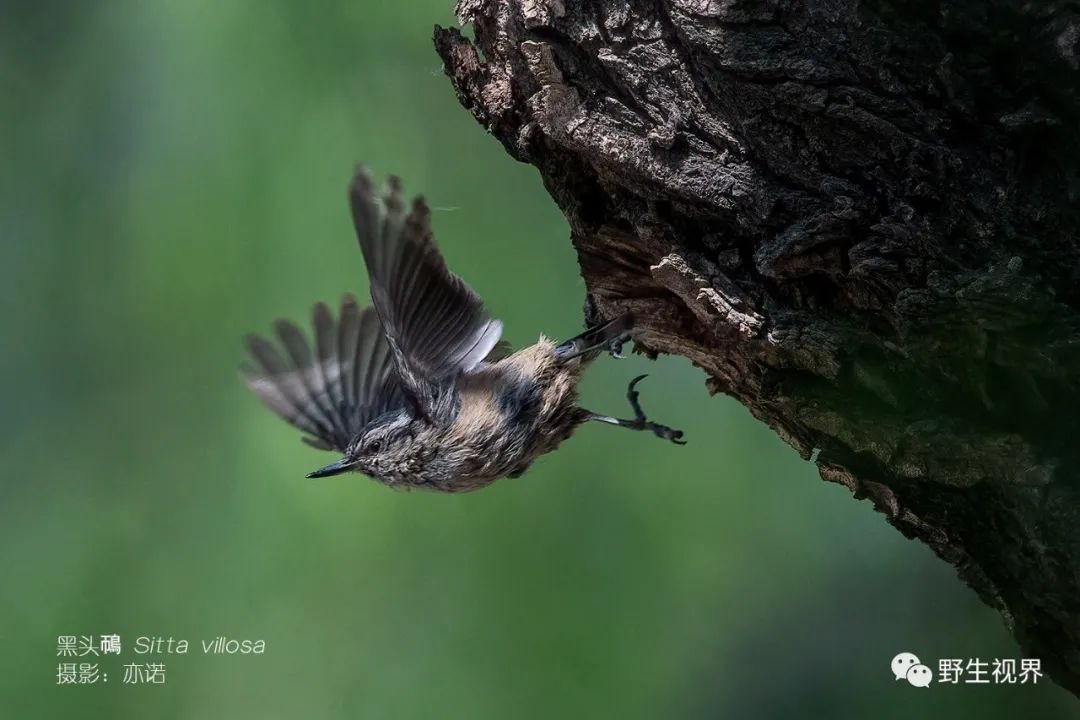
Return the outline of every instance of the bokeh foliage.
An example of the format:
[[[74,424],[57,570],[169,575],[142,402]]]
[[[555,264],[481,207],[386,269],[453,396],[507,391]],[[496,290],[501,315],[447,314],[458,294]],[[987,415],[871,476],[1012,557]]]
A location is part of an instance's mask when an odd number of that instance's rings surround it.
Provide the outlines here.
[[[522,477],[464,497],[394,492],[356,476],[308,482],[302,474],[328,461],[255,402],[235,376],[244,331],[267,330],[274,317],[306,318],[313,301],[367,288],[345,205],[345,184],[356,159],[428,196],[447,260],[485,297],[516,345],[580,330],[583,291],[565,224],[531,168],[514,163],[456,102],[430,44],[432,23],[452,23],[450,0],[399,3],[170,0],[87,3],[39,1],[0,4],[0,118],[3,130],[0,198],[4,480],[0,490],[0,570],[3,574],[0,715],[5,717],[154,718],[949,717],[1067,717],[1075,701],[1047,681],[1036,687],[910,687],[891,678],[887,662],[901,649],[938,657],[1021,657],[1000,620],[923,547],[909,542],[842,488],[821,483],[814,470],[731,399],[706,397],[701,373],[679,359],[600,360],[582,389],[588,407],[622,413],[626,380],[644,371],[643,402],[654,418],[687,430],[686,448],[605,426],[588,427]],[[100,661],[110,681],[86,687],[56,687],[56,635],[113,633],[125,638],[125,655]],[[186,637],[193,652],[168,659],[165,686],[122,685],[120,663],[155,660],[129,651],[137,635]],[[202,656],[197,642],[218,636],[267,640],[260,657]]]

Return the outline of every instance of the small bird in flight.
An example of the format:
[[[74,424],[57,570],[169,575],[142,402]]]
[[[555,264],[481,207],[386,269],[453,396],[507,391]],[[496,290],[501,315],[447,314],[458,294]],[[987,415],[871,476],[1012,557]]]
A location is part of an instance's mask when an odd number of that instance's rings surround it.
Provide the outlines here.
[[[341,452],[343,458],[307,475],[316,478],[357,470],[389,486],[459,492],[481,488],[500,478],[520,476],[537,457],[554,449],[580,425],[591,420],[652,433],[682,445],[682,432],[649,421],[639,406],[636,377],[627,389],[634,420],[596,414],[578,406],[576,387],[586,366],[605,349],[615,355],[632,333],[632,319],[626,314],[557,345],[542,335],[536,344],[513,353],[501,339],[502,323],[488,316],[478,295],[459,276],[449,271],[433,240],[429,209],[421,197],[414,198],[410,212],[405,212],[399,179],[391,176],[384,198],[377,197],[370,174],[360,166],[348,190],[353,221],[369,275],[372,305],[360,308],[354,296],[345,295],[336,321],[325,302],[313,308],[314,349],[294,322],[278,319],[274,329],[284,353],[272,342],[252,334],[245,339],[252,361],[240,369],[247,386],[275,413],[308,435],[302,439],[313,447]]]

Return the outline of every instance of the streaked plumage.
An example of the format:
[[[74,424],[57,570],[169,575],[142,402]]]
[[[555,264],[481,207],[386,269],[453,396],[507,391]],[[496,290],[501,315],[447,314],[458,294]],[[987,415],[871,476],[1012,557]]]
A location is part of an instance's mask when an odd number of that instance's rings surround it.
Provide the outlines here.
[[[283,319],[274,324],[278,344],[251,334],[246,341],[252,361],[241,368],[244,380],[271,410],[303,432],[309,445],[342,453],[343,459],[309,476],[357,470],[389,485],[457,492],[479,488],[501,477],[520,475],[536,457],[555,448],[583,422],[592,419],[650,431],[677,442],[682,433],[646,421],[630,388],[636,419],[625,420],[595,415],[577,406],[576,385],[585,366],[603,349],[615,350],[630,333],[630,318],[624,316],[559,345],[541,337],[537,344],[513,353],[501,341],[502,323],[490,317],[476,293],[447,267],[433,240],[428,207],[418,196],[406,214],[399,180],[391,176],[385,197],[377,198],[370,175],[360,167],[350,187],[349,198],[355,228],[369,274],[373,305],[361,309],[353,296],[345,295],[336,319],[324,303],[315,304],[312,317],[313,347],[295,324]]]

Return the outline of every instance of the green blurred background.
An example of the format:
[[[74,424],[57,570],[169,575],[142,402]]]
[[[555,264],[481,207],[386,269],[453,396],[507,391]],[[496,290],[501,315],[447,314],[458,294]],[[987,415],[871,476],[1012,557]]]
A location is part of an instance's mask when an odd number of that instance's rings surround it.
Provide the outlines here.
[[[900,650],[914,651],[935,669],[938,657],[1022,657],[997,614],[982,605],[928,549],[905,539],[841,487],[823,484],[805,462],[728,397],[708,398],[701,373],[682,359],[598,361],[582,390],[588,407],[622,413],[627,379],[647,371],[643,400],[653,417],[685,429],[691,444],[682,447],[605,426],[587,427],[522,477],[464,497],[395,492],[355,475],[311,482],[302,475],[333,458],[301,445],[298,434],[263,409],[236,378],[243,334],[283,316],[306,320],[312,302],[367,288],[346,208],[345,188],[354,160],[403,176],[408,190],[427,194],[447,260],[484,296],[516,345],[580,330],[583,292],[566,226],[532,168],[514,163],[457,103],[429,40],[433,23],[452,24],[450,0],[402,3],[170,0],[93,3],[28,1],[0,5],[0,105],[3,135],[0,193],[4,478],[0,493],[1,644],[0,716],[106,718],[756,718],[1069,717],[1078,704],[1057,686],[936,686],[921,691],[892,679],[888,661]],[[99,660],[109,682],[80,686],[56,685],[56,637],[120,633],[125,653]],[[266,640],[262,656],[202,656],[198,641],[219,636]],[[193,646],[184,657],[135,656],[131,646],[138,635],[186,638]],[[164,686],[123,685],[122,663],[164,661]]]

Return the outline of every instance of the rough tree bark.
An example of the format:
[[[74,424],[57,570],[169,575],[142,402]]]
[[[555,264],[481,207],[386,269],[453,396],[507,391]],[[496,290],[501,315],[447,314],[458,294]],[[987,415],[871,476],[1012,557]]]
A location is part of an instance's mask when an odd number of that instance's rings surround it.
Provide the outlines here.
[[[647,352],[682,354],[709,373],[708,388],[734,396],[832,481],[871,501],[901,533],[925,542],[1006,619],[1027,656],[1039,657],[1055,681],[1080,695],[1080,395],[1079,172],[1080,6],[1073,3],[895,0],[658,0],[571,2],[567,0],[460,0],[457,17],[476,32],[472,42],[453,29],[436,29],[436,46],[461,101],[519,160],[533,164],[569,221],[594,319],[632,310],[645,330],[637,344]]]

